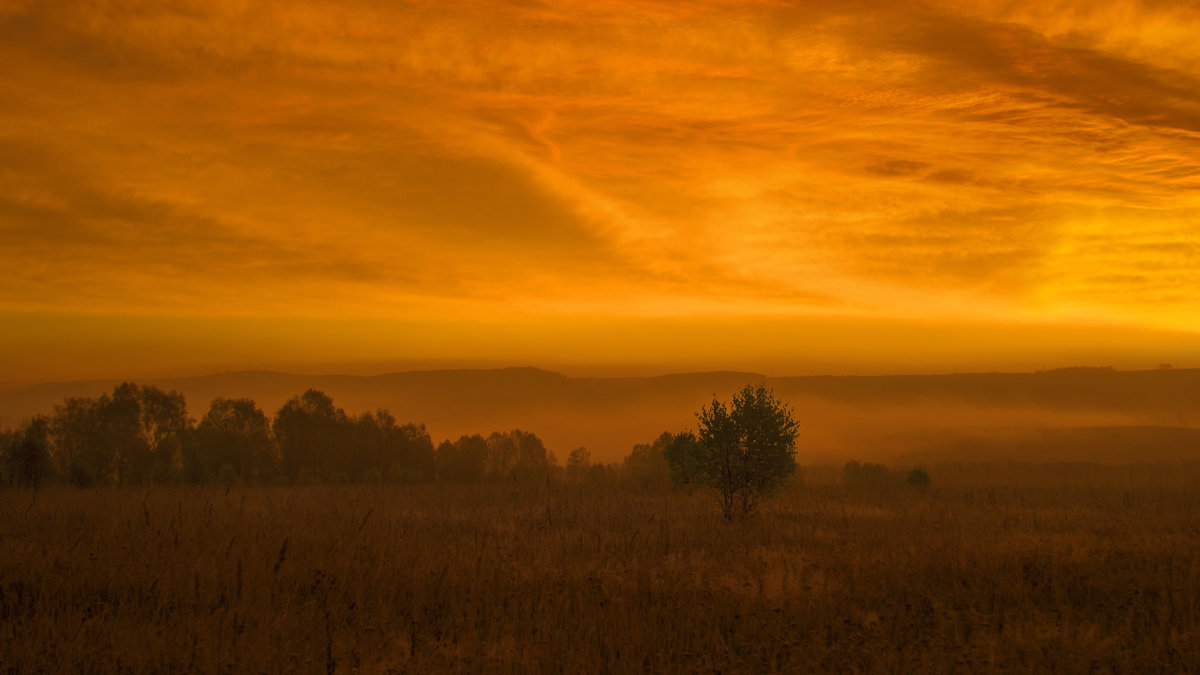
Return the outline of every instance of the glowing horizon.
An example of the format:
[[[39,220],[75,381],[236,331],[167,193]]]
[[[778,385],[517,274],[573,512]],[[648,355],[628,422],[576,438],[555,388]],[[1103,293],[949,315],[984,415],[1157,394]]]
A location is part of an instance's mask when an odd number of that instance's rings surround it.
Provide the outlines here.
[[[8,263],[0,297],[6,382],[193,369],[204,363],[334,363],[358,360],[533,364],[686,364],[814,371],[861,366],[874,372],[1071,365],[1079,362],[1200,364],[1200,42],[1200,9],[1187,2],[882,2],[582,2],[565,9],[549,4],[494,1],[261,5],[234,1],[47,3],[0,0],[0,93],[0,251]]]

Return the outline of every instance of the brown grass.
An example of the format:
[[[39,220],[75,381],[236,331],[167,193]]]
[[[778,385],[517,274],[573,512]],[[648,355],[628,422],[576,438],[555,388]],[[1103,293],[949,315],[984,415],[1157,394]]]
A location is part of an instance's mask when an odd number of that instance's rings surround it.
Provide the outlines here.
[[[725,525],[711,497],[567,486],[284,487],[280,488],[7,491],[0,494],[0,663],[10,672],[322,672],[500,672],[787,671],[791,672],[1200,671],[1200,469],[1193,465],[1130,467],[934,466],[932,489],[849,490],[833,483],[836,471],[811,470],[808,486],[792,489],[748,522]]]

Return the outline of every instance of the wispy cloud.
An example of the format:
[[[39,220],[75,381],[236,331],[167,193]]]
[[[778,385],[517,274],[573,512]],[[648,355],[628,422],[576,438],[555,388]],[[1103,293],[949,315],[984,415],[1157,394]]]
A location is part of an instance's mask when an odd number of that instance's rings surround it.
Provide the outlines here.
[[[674,315],[844,315],[1038,320],[1067,316],[1196,329],[1194,287],[1200,231],[1200,10],[1188,2],[847,2],[843,3],[713,2],[454,3],[28,2],[0,2],[0,211],[0,251],[10,263],[0,305],[11,310],[335,316]]]

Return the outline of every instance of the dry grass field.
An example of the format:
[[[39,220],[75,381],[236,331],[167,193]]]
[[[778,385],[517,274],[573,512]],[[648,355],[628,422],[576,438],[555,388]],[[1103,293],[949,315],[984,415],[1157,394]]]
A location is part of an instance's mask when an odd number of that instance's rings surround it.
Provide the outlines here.
[[[8,490],[0,496],[0,671],[23,672],[677,672],[1186,672],[1200,669],[1200,466],[1179,464],[1136,467],[997,465],[931,467],[934,487],[845,488],[836,469],[808,468],[805,483],[769,502],[758,516],[728,526],[711,496],[568,485],[390,486]]]

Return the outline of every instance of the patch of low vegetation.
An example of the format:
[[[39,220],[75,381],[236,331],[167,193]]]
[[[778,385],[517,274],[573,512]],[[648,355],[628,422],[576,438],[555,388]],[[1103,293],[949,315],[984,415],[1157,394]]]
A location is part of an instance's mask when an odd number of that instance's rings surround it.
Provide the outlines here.
[[[904,482],[909,485],[921,487],[931,485],[932,480],[927,471],[923,468],[918,467],[911,470],[908,474]]]
[[[875,488],[904,485],[923,487],[931,485],[932,479],[926,469],[922,467],[913,468],[906,472],[899,470],[893,470],[882,464],[866,462],[850,461],[843,467],[842,480],[846,486],[854,488]]]
[[[882,464],[868,462],[861,464],[857,461],[850,461],[845,466],[843,470],[845,485],[850,486],[861,487],[880,486],[896,484],[900,482],[899,477]]]
[[[12,672],[731,672],[1188,672],[1200,664],[1200,465],[934,465],[937,490],[862,490],[843,484],[840,468],[805,467],[806,481],[763,503],[756,517],[727,525],[707,493],[586,481],[521,484],[176,487],[0,490],[0,656]]]

